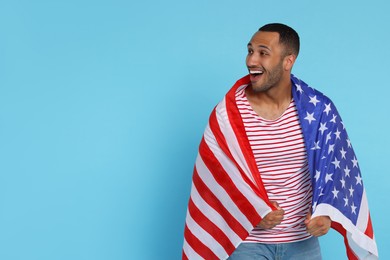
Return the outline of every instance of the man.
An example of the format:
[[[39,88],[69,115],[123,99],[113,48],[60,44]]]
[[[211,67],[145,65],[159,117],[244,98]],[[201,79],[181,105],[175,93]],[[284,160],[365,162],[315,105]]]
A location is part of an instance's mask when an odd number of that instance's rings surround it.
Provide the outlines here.
[[[291,28],[282,24],[269,24],[260,28],[249,42],[246,63],[249,74],[237,82],[211,114],[209,124],[204,133],[194,171],[192,188],[186,220],[183,259],[288,259],[322,259],[317,237],[327,233],[331,226],[344,235],[348,258],[353,259],[376,259],[378,255],[372,229],[365,192],[356,158],[342,122],[332,102],[325,96],[290,74],[299,52],[299,35]]]

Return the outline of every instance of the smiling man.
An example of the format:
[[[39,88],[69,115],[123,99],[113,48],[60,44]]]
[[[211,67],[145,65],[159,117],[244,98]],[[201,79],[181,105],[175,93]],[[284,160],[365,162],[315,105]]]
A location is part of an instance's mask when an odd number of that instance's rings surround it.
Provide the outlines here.
[[[366,257],[377,258],[377,251],[367,204],[366,196],[356,158],[343,124],[331,100],[292,75],[291,71],[299,53],[299,37],[295,30],[283,24],[269,24],[262,27],[253,36],[248,44],[246,63],[249,74],[238,81],[213,111],[201,142],[193,176],[193,182],[186,220],[183,259],[228,259],[232,260],[261,259],[321,259],[321,252],[317,237],[325,235],[331,226],[345,236],[347,254],[350,259],[360,259]]]

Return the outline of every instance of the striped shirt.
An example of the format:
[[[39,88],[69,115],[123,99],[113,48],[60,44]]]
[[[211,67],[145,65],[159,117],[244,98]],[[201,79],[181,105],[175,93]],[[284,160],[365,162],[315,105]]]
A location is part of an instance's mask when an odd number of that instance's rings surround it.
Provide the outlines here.
[[[306,216],[310,209],[312,196],[312,192],[307,158],[302,131],[299,121],[296,106],[293,99],[285,112],[278,118],[274,120],[269,120],[262,118],[254,111],[249,103],[245,93],[245,87],[237,89],[236,96],[236,100],[244,125],[259,171],[270,201],[276,201],[285,212],[283,221],[278,225],[271,229],[265,229],[255,228],[244,242],[278,243],[297,242],[308,238],[312,235],[306,232],[306,227],[304,223]]]

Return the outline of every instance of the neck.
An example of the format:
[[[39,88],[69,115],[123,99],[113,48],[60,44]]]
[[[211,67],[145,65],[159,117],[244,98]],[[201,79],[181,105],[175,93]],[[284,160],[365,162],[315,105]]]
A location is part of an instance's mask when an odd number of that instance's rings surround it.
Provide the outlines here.
[[[263,92],[255,92],[250,85],[246,89],[246,94],[249,102],[255,112],[260,116],[264,118],[272,120],[278,118],[288,107],[290,103],[292,98],[291,83],[290,76],[287,81],[282,79],[278,84]]]

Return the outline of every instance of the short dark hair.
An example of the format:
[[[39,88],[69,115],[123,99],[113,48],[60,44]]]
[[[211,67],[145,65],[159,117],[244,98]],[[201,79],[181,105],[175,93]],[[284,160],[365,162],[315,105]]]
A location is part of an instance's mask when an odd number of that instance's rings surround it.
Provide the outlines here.
[[[285,46],[286,50],[284,55],[294,54],[298,57],[300,46],[300,42],[298,33],[295,30],[288,26],[280,23],[272,23],[262,26],[259,30],[259,31],[268,32],[277,32],[279,35],[279,43]]]

